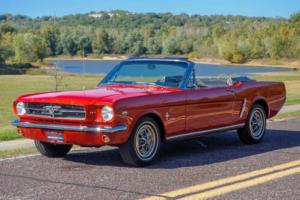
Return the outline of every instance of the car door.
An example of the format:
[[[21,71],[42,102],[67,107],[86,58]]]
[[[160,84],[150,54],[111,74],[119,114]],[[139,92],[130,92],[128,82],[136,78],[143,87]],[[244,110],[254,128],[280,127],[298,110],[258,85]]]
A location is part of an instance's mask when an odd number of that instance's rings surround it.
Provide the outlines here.
[[[187,90],[186,119],[186,131],[192,131],[208,129],[216,128],[225,126],[229,125],[233,123],[233,109],[235,97],[234,92],[232,89],[232,86],[217,86],[215,87],[206,87],[189,89]]]

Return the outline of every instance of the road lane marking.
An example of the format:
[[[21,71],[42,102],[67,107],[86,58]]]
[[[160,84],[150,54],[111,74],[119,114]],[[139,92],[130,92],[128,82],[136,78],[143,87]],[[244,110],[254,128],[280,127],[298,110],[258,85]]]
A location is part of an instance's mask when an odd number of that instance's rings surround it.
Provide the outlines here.
[[[221,195],[246,188],[262,184],[270,181],[288,176],[295,174],[300,173],[300,167],[296,167],[294,168],[288,169],[280,172],[276,172],[269,175],[262,176],[254,179],[233,184],[219,188],[204,192],[202,192],[182,198],[179,199],[181,200],[189,200],[202,199],[206,199]]]
[[[161,199],[174,198],[182,196],[191,194],[198,193],[205,190],[214,189],[217,187],[225,187],[229,185],[227,184],[233,184],[237,182],[246,181],[247,181],[252,178],[253,179],[258,176],[267,175],[265,174],[275,173],[280,170],[285,170],[294,167],[299,167],[300,165],[300,160],[290,162],[281,164],[266,168],[249,172],[235,176],[229,177],[200,184],[168,192],[160,194],[161,195],[144,198],[146,199],[143,200],[157,200]]]
[[[21,159],[26,158],[38,156],[41,154],[30,154],[28,155],[18,156],[6,158],[0,158],[0,162],[4,161],[13,160]]]

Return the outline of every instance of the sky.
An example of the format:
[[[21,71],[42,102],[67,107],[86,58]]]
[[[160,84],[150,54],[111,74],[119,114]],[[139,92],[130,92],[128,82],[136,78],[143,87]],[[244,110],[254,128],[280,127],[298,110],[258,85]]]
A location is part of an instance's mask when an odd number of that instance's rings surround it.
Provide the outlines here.
[[[282,17],[287,18],[296,11],[300,11],[300,0],[134,0],[56,0],[0,0],[0,14],[6,13],[27,15],[31,17],[44,16],[62,16],[70,14],[85,13],[92,11],[98,11],[125,10],[133,12],[139,12],[143,13],[148,12],[170,12],[175,14],[186,13],[188,14],[211,15],[217,14],[228,15],[259,16],[270,17]]]

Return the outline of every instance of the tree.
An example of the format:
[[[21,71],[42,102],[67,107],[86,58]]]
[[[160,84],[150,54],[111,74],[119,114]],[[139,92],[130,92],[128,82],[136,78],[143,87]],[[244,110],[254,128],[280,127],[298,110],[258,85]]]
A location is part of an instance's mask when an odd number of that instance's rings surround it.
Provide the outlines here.
[[[56,27],[52,25],[48,25],[44,27],[42,31],[42,34],[45,41],[46,47],[50,49],[50,55],[53,56],[57,55],[57,53],[58,49],[57,49],[59,41],[59,29]]]
[[[34,43],[33,49],[32,49],[36,56],[38,60],[43,61],[43,59],[50,55],[50,50],[46,43],[45,44],[44,38],[43,38],[40,36],[36,36],[34,40],[35,45]]]
[[[150,54],[161,54],[162,48],[162,47],[158,38],[152,37],[148,39],[147,46],[147,53]]]
[[[292,26],[295,30],[296,33],[299,37],[300,33],[300,11],[297,12],[290,16],[289,22],[290,21]]]
[[[146,48],[143,45],[143,39],[141,34],[137,32],[131,32],[127,37],[126,42],[127,42],[129,47],[128,52],[130,54],[137,55],[144,54],[146,52]]]
[[[187,54],[193,51],[193,41],[186,38],[185,38],[181,40],[180,43],[180,51],[185,54]]]
[[[16,32],[16,29],[10,25],[6,23],[2,24],[0,26],[0,35],[6,33],[11,33]]]
[[[107,32],[103,29],[101,30],[97,30],[96,32],[96,36],[94,41],[93,42],[93,51],[98,54],[103,54],[112,52],[111,51],[111,42],[112,42]]]
[[[76,40],[74,35],[68,35],[64,37],[63,42],[64,51],[68,54],[72,56],[76,55],[78,48],[78,46],[76,42],[75,42]]]
[[[179,49],[180,50],[177,42],[175,37],[171,37],[167,39],[163,42],[163,54],[165,54],[170,55],[179,53]]]
[[[130,46],[127,40],[127,33],[124,33],[124,31],[116,41],[114,47],[116,53],[121,54],[127,54],[130,47]]]
[[[14,50],[13,41],[13,37],[14,37],[12,33],[8,32],[4,33],[3,33],[0,38],[0,64],[2,64],[6,62],[6,60],[7,60],[14,56]]]
[[[290,19],[291,23],[300,25],[300,11],[297,12],[291,15],[289,21]]]
[[[79,47],[81,51],[83,56],[85,56],[90,53],[92,53],[92,44],[90,38],[88,36],[84,35],[85,36],[81,36],[79,39]]]
[[[185,14],[175,15],[168,13],[133,13],[118,10],[118,11],[70,15],[56,18],[55,25],[49,16],[44,17],[32,18],[20,15],[15,16],[10,14],[0,15],[0,55],[2,63],[6,61],[27,62],[31,60],[41,60],[46,56],[54,56],[62,54],[67,54],[71,55],[92,53],[103,54],[113,53],[118,54],[132,54],[136,55],[147,54],[187,54],[194,52],[202,56],[215,57],[220,57],[233,62],[244,62],[249,59],[261,59],[265,58],[280,59],[299,59],[300,51],[299,39],[300,35],[300,12],[293,13],[289,19],[279,18],[250,17],[236,16],[208,16],[194,15],[190,16]]]
[[[263,40],[264,44],[266,47],[266,55],[271,58],[274,59],[279,59],[284,57],[287,58],[291,58],[294,51],[292,52],[289,51],[292,45],[291,41],[287,38],[279,35],[277,33],[277,35],[270,37],[266,38]]]
[[[266,55],[266,51],[267,51],[265,46],[263,42],[260,38],[255,38],[251,41],[250,42],[251,46],[250,53],[250,57],[253,59],[257,59],[264,58]]]
[[[15,59],[14,57],[15,62],[19,63],[23,63],[34,62],[38,60],[37,52],[39,47],[38,46],[39,41],[38,40],[37,36],[32,33],[26,33],[24,34],[18,34],[15,39],[14,43],[15,51]]]
[[[3,59],[1,56],[1,54],[0,57],[0,66],[5,63],[4,57]],[[0,51],[2,50],[1,48]]]

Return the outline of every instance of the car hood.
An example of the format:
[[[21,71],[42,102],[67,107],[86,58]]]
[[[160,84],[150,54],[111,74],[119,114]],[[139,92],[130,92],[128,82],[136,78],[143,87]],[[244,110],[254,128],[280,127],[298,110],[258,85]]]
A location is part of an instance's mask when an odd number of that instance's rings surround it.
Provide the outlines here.
[[[100,105],[104,103],[111,104],[120,99],[128,98],[138,96],[158,94],[180,91],[182,89],[172,88],[166,88],[158,86],[152,86],[130,85],[108,85],[104,86],[100,86],[95,89],[76,91],[72,91],[52,92],[32,94],[22,96],[17,99],[17,101],[29,102],[52,103],[66,104],[83,105]]]

